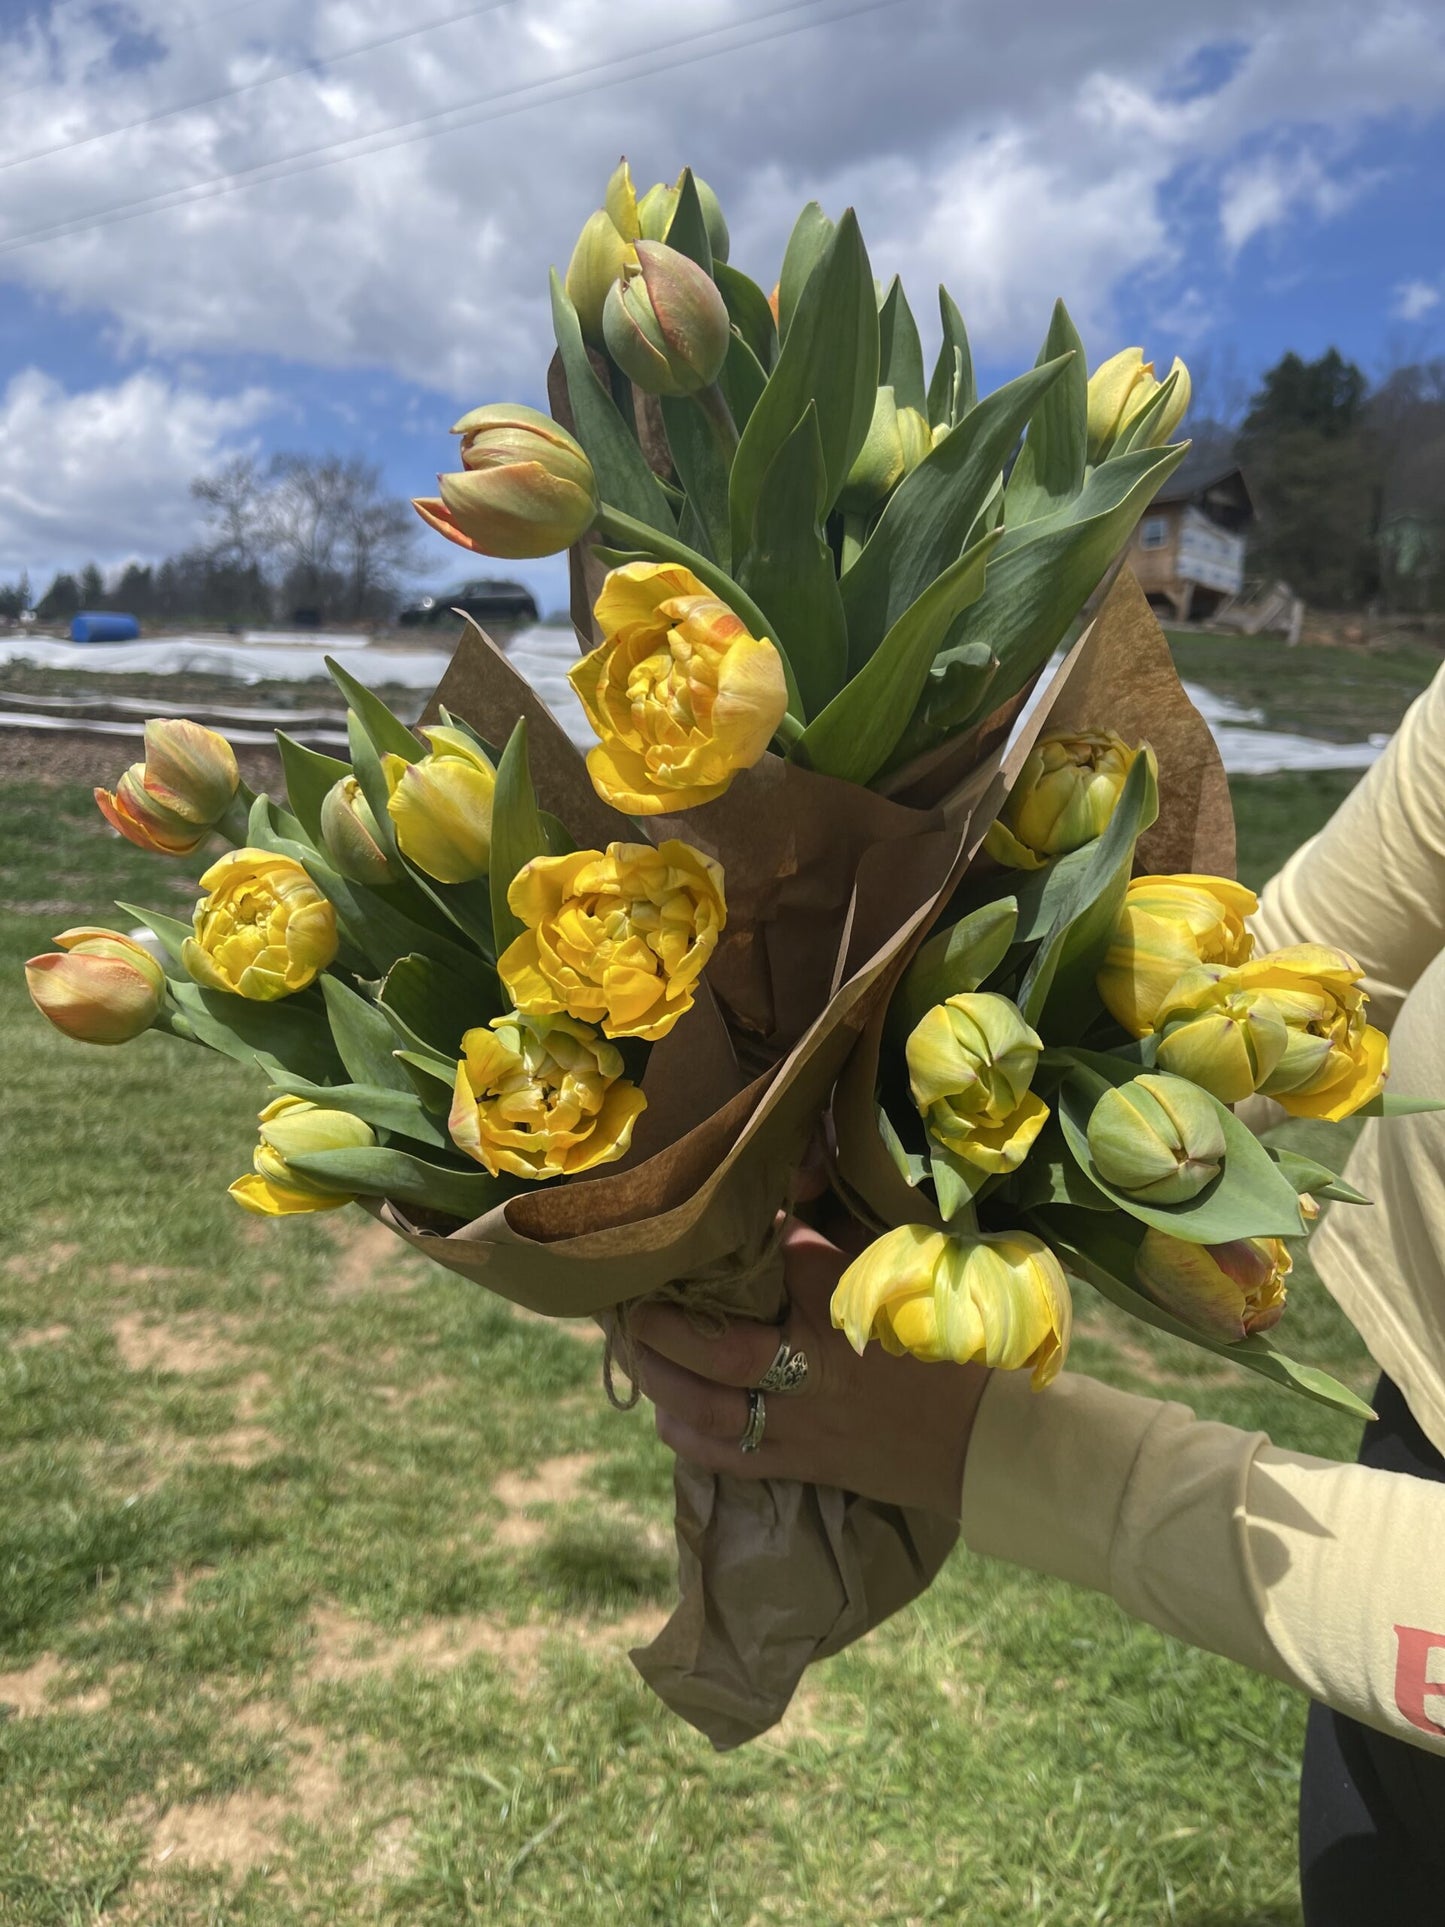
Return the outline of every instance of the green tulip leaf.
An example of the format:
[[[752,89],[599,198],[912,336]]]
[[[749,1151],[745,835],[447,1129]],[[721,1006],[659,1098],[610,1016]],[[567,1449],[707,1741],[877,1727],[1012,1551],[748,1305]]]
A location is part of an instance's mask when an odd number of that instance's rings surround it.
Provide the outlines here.
[[[433,1053],[402,1047],[396,1053],[398,1061],[405,1068],[418,1095],[424,1104],[435,1108],[450,1104],[455,1082],[456,1066]]]
[[[380,756],[357,712],[353,708],[347,712],[348,741],[352,756],[352,768],[377,826],[378,845],[393,864],[401,866],[403,862],[389,808],[390,790]]]
[[[498,767],[493,806],[490,883],[491,919],[498,955],[526,929],[524,924],[507,902],[510,885],[527,863],[550,852],[547,831],[539,811],[529,768],[526,719],[519,717]]]
[[[1359,1205],[1370,1205],[1373,1201],[1348,1184],[1328,1167],[1303,1155],[1275,1145],[1264,1139],[1265,1149],[1297,1192]]]
[[[732,555],[729,516],[729,464],[721,449],[716,432],[695,397],[661,397],[660,405],[668,446],[677,475],[686,492],[687,501],[705,537],[707,552],[725,569],[730,568]]]
[[[875,1101],[875,1115],[879,1136],[890,1158],[906,1183],[916,1190],[929,1174],[928,1160],[922,1154],[908,1150],[883,1104]]]
[[[1180,371],[1176,369],[1161,383],[1147,403],[1128,424],[1123,434],[1109,451],[1108,460],[1141,449],[1147,449],[1158,428],[1160,418],[1172,402],[1181,378]]]
[[[965,1211],[979,1191],[988,1180],[990,1174],[966,1162],[930,1137],[929,1144],[929,1165],[940,1216],[947,1225]]]
[[[396,1149],[379,1146],[317,1152],[290,1157],[287,1162],[297,1173],[340,1194],[378,1197],[427,1207],[467,1221],[479,1217],[514,1193],[516,1186],[494,1178],[479,1169],[474,1172],[433,1164]]]
[[[1062,360],[1027,373],[990,395],[940,441],[894,491],[856,562],[842,577],[841,590],[848,624],[850,661],[859,668],[906,608],[957,558],[1022,429],[1068,367]]]
[[[810,402],[796,427],[779,448],[762,482],[749,543],[739,562],[739,580],[773,625],[798,681],[805,717],[821,710],[845,682],[847,667],[846,629],[832,555],[823,528],[827,484],[815,405]]]
[[[323,1086],[290,1074],[276,1076],[272,1087],[280,1094],[295,1096],[329,1109],[344,1110],[376,1128],[438,1148],[451,1149],[451,1142],[445,1131],[428,1112],[423,1101],[404,1074],[400,1087],[358,1083]]]
[[[846,211],[800,295],[777,362],[741,436],[731,471],[730,498],[733,553],[741,553],[751,533],[762,485],[773,460],[811,401],[815,404],[827,480],[825,504],[831,507],[868,432],[877,389],[878,316],[871,269],[854,214]]]
[[[816,770],[864,785],[887,763],[907,725],[936,654],[960,614],[983,593],[987,563],[1000,538],[990,534],[943,571],[895,621],[879,647],[803,732],[799,753]]]
[[[1055,383],[1030,421],[1027,437],[1015,463],[1005,491],[1004,519],[1012,526],[1028,523],[1066,507],[1079,493],[1085,478],[1087,443],[1087,365],[1082,342],[1062,300],[1055,303],[1049,331],[1036,365],[1045,366],[1062,357],[1070,357],[1062,379]]]
[[[332,975],[322,974],[321,987],[332,1037],[349,1078],[356,1084],[387,1087],[394,1091],[409,1090],[409,1081],[394,1062],[395,1039],[385,1014],[376,1004]]]
[[[940,284],[939,301],[942,329],[942,342],[927,393],[927,410],[930,422],[935,429],[955,427],[977,404],[977,390],[970,344],[961,312],[945,288]]]
[[[711,277],[715,273],[710,239],[693,173],[690,168],[684,168],[678,183],[679,194],[665,237],[667,246],[681,253],[701,267]]]
[[[1133,1246],[1115,1230],[1117,1221],[1070,1209],[1051,1209],[1033,1214],[1032,1228],[1055,1249],[1068,1271],[1090,1284],[1111,1303],[1150,1326],[1231,1361],[1307,1397],[1359,1420],[1376,1417],[1367,1403],[1320,1368],[1296,1360],[1280,1350],[1266,1335],[1258,1334],[1230,1343],[1199,1332],[1155,1303],[1133,1283]]]
[[[949,655],[973,642],[986,641],[1001,659],[1000,675],[987,692],[988,708],[995,708],[1026,686],[1061,642],[1151,499],[1188,450],[1186,445],[1132,454],[1091,470],[1077,498],[1056,516],[1006,530],[990,570],[988,590],[959,625],[923,699],[923,718],[936,740],[963,731],[978,719],[979,707],[964,707],[943,698]]]
[[[732,325],[755,358],[765,376],[775,363],[778,351],[777,327],[766,295],[762,289],[745,274],[728,264],[714,263],[713,276],[726,304]]]
[[[279,729],[275,734],[283,770],[288,804],[306,834],[319,848],[322,844],[320,821],[321,807],[327,794],[336,783],[353,772],[347,763],[301,744]]]
[[[917,952],[899,987],[889,1013],[889,1029],[894,1038],[905,1039],[929,1010],[954,995],[976,991],[1000,966],[1014,941],[1018,905],[1011,896],[984,904],[928,940]]]
[[[507,1008],[495,974],[477,968],[462,979],[422,954],[400,956],[387,973],[379,993],[378,1004],[391,1023],[402,1027],[401,1042],[440,1053],[448,1065],[448,1081],[455,1068],[465,1030],[485,1025]]]
[[[1094,1107],[1105,1086],[1101,1078],[1080,1069],[1064,1080],[1057,1097],[1056,1112],[1067,1148],[1088,1180],[1127,1215],[1187,1242],[1202,1244],[1223,1243],[1246,1237],[1299,1237],[1306,1229],[1295,1188],[1253,1133],[1225,1106],[1203,1092],[1216,1113],[1225,1139],[1225,1158],[1220,1173],[1191,1200],[1173,1205],[1149,1204],[1108,1183],[1099,1173],[1088,1144],[1087,1126]]]
[[[408,762],[419,761],[426,753],[425,745],[403,724],[384,703],[330,656],[324,659],[328,670],[351,710],[355,713],[378,753],[395,753]]]
[[[577,438],[592,464],[601,500],[661,533],[674,534],[676,524],[664,493],[616,405],[595,372],[585,344],[577,314],[556,271],[551,272],[551,301],[553,324]]]
[[[1019,992],[1020,1009],[1050,1042],[1059,1026],[1077,1036],[1099,1006],[1094,982],[1118,921],[1132,869],[1137,837],[1155,821],[1158,811],[1157,779],[1149,756],[1136,756],[1106,829],[1088,848],[1090,861],[1071,874],[1069,890],[1059,895],[1053,921],[1025,973]]]
[[[897,406],[911,408],[926,416],[928,408],[922,347],[917,326],[899,277],[895,275],[888,289],[880,311],[880,351],[879,386],[893,386]]]
[[[182,958],[182,947],[185,941],[194,935],[193,925],[158,912],[149,911],[127,903],[117,901],[117,908],[134,918],[137,923],[149,929],[162,947],[175,970],[184,973]]]
[[[806,204],[798,216],[786,247],[778,288],[778,326],[780,338],[786,337],[803,292],[834,236],[836,227],[815,200]]]
[[[745,428],[766,387],[767,371],[748,342],[734,329],[719,383],[738,431]]]
[[[231,993],[206,989],[187,979],[169,979],[171,996],[199,1042],[247,1066],[258,1064],[270,1076],[290,1072],[320,1083],[334,1082],[342,1068],[319,1002],[290,998],[267,1003],[256,1002]]]
[[[1377,1094],[1350,1115],[1362,1118],[1399,1116],[1421,1114],[1445,1110],[1445,1100],[1385,1091]]]

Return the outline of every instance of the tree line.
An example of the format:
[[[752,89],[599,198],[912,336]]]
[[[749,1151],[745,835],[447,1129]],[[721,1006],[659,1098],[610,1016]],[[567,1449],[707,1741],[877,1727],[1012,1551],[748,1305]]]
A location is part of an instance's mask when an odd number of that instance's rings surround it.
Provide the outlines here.
[[[41,620],[63,622],[81,610],[122,610],[146,621],[198,621],[209,625],[244,626],[276,620],[355,622],[393,614],[400,579],[413,565],[415,517],[406,501],[384,493],[379,469],[356,456],[286,453],[261,464],[249,457],[236,457],[215,473],[194,479],[190,491],[200,507],[203,531],[198,545],[153,565],[132,562],[108,586],[95,562],[58,574],[33,605]],[[13,583],[0,583],[0,616],[17,616],[32,605],[28,574]]]

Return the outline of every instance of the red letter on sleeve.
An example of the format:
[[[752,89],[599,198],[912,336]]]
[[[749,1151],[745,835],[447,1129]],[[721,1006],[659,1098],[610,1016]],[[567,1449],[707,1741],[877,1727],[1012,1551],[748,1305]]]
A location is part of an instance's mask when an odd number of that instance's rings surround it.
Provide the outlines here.
[[[1445,1677],[1433,1681],[1429,1675],[1429,1657],[1432,1651],[1445,1652],[1445,1634],[1417,1628],[1395,1625],[1398,1643],[1395,1688],[1396,1705],[1400,1713],[1412,1726],[1433,1737],[1445,1738],[1445,1725],[1425,1708],[1427,1698],[1437,1701],[1437,1709],[1445,1713]]]

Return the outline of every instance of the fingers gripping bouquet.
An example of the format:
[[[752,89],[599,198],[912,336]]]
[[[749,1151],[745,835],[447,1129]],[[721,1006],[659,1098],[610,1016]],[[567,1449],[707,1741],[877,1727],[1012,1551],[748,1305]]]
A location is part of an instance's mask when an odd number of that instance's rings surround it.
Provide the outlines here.
[[[844,1182],[870,1222],[926,1228],[874,1309],[861,1291],[852,1329],[951,1357],[1008,1323],[989,1355],[1048,1376],[1066,1349],[1073,1196],[998,1199],[1046,1170],[1092,1062],[1059,1064],[1055,1012],[1082,984],[1079,944],[1050,938],[1066,884],[1088,894],[1090,943],[1118,909],[1120,842],[1153,808],[1154,765],[1107,700],[1060,740],[1047,704],[1035,717],[1040,777],[1016,803],[1002,759],[1021,705],[1183,450],[1168,443],[1188,400],[1183,368],[1158,381],[1135,350],[1087,376],[1081,342],[1060,303],[1036,368],[980,398],[962,316],[940,293],[942,346],[930,376],[902,285],[878,289],[855,219],[803,210],[771,295],[733,266],[717,200],[689,173],[638,198],[624,162],[553,286],[552,414],[512,404],[478,407],[457,423],[461,459],[418,512],[454,544],[506,558],[570,550],[581,655],[571,677],[596,740],[584,760],[501,653],[471,629],[416,734],[338,669],[350,713],[350,759],[323,757],[281,737],[286,803],[246,793],[224,742],[194,725],[152,725],[145,757],[101,803],[116,829],[155,850],[190,854],[215,835],[233,846],[205,870],[192,924],[146,914],[162,963],[110,933],[70,932],[32,968],[36,1001],[73,1035],[115,1042],[152,1024],[263,1069],[272,1083],[239,1204],[276,1215],[360,1201],[436,1261],[544,1314],[596,1316],[660,1290],[712,1315],[782,1317],[776,1219],[838,1085],[833,1125]],[[725,1745],[777,1718],[807,1662],[857,1636],[928,1583],[954,1537],[941,1522],[815,1487],[718,1479],[678,1467],[682,1604],[639,1666],[666,1700]],[[996,818],[991,848],[1020,878],[1009,936],[974,981],[942,980],[886,1055],[887,1114],[874,1106],[889,1000],[932,923],[973,892],[996,926],[1008,913],[970,867]],[[912,1079],[934,1157],[901,1141],[893,1072]],[[1197,768],[1175,770],[1156,737],[1162,794],[1185,799]],[[1276,1052],[1270,1075],[1309,1081],[1298,1046]],[[1190,1004],[1169,1007],[1173,1054],[1187,1053]],[[1108,851],[1109,891],[1079,849]],[[899,995],[917,1005],[925,950]],[[1035,936],[1047,953],[1025,986]]]

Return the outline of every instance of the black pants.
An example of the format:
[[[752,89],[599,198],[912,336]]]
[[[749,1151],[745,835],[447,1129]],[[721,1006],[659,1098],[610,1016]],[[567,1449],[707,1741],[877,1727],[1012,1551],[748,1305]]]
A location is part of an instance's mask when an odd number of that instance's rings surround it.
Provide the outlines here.
[[[1302,1770],[1300,1809],[1301,1890],[1306,1927],[1445,1927],[1445,1757],[1423,1751],[1315,1703],[1310,1709]],[[1378,1418],[1366,1428],[1359,1462],[1395,1473],[1445,1482],[1445,1460],[1416,1424],[1399,1390],[1383,1376],[1373,1398]]]

